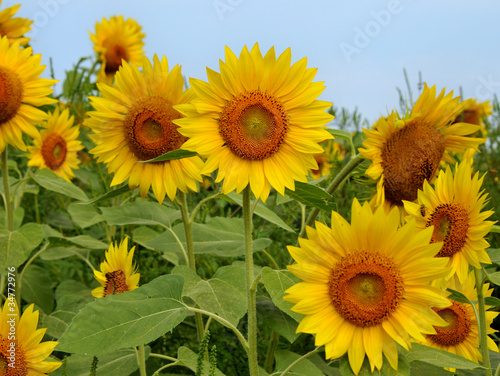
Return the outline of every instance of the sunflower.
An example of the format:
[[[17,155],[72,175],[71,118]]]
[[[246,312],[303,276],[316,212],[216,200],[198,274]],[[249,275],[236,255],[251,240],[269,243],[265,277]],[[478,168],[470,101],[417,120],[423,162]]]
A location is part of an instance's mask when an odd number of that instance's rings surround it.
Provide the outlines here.
[[[95,277],[102,286],[96,288],[91,292],[94,297],[99,298],[136,289],[138,286],[140,274],[136,273],[136,269],[132,264],[135,246],[128,251],[128,238],[126,238],[119,244],[111,244],[105,255],[105,261],[100,264],[100,271],[94,270]]]
[[[29,42],[30,38],[26,37],[23,37],[23,35],[30,31],[33,21],[25,18],[13,17],[14,15],[19,9],[21,5],[18,4],[0,11],[0,37],[6,36],[11,44],[17,41],[20,46],[25,46]]]
[[[448,324],[446,327],[435,327],[437,333],[433,335],[426,335],[426,340],[422,342],[423,344],[453,353],[476,362],[482,361],[482,356],[480,350],[478,322],[476,316],[473,306],[469,304],[451,301],[452,305],[445,308],[436,308],[435,310]],[[475,283],[474,272],[470,272],[461,284],[456,277],[449,280],[448,287],[462,293],[471,301],[477,301],[477,292],[475,288]],[[490,311],[486,311],[486,319],[487,333],[490,334],[496,332],[490,326],[499,312]],[[498,352],[499,350],[496,344],[491,338],[487,337],[487,343],[490,350]],[[489,289],[489,284],[484,284],[482,287],[485,298],[491,296],[493,289]],[[479,306],[476,303],[476,311]],[[486,310],[490,307],[486,306]],[[453,373],[455,369],[451,369]]]
[[[61,366],[62,362],[54,362],[45,360],[52,352],[58,342],[52,341],[41,342],[46,330],[47,329],[37,329],[39,312],[33,310],[34,305],[30,304],[19,319],[19,311],[15,299],[11,299],[12,295],[5,302],[2,310],[0,310],[0,373],[4,376],[41,376],[52,372]]]
[[[98,82],[112,83],[114,76],[122,64],[122,59],[129,63],[139,65],[142,57],[144,44],[143,39],[146,35],[140,32],[142,28],[135,20],[131,19],[124,20],[123,16],[112,16],[109,20],[105,18],[102,19],[102,23],[97,22],[95,26],[95,34],[90,33],[91,40],[94,44],[94,50],[98,55],[101,61],[101,67],[97,79]]]
[[[423,190],[418,192],[418,201],[414,203],[405,201],[404,206],[409,218],[415,218],[417,227],[422,228],[433,226],[433,231],[431,242],[443,242],[443,246],[437,256],[449,259],[447,267],[449,272],[446,278],[450,279],[456,273],[461,283],[468,276],[469,264],[477,268],[481,268],[480,263],[491,263],[490,259],[485,250],[489,245],[484,238],[489,232],[494,222],[485,220],[493,214],[493,211],[481,211],[487,198],[487,194],[482,194],[481,187],[484,177],[479,178],[479,172],[473,174],[472,159],[466,158],[456,166],[454,175],[449,165],[445,171],[441,170],[433,188],[428,182],[424,182]]]
[[[30,152],[28,166],[35,166],[41,168],[48,168],[54,171],[56,174],[69,181],[75,176],[72,170],[78,169],[78,159],[77,154],[83,147],[79,139],[79,130],[77,126],[73,126],[74,122],[74,117],[69,115],[69,110],[65,109],[61,113],[57,107],[54,112],[50,114],[44,130],[34,139],[34,146],[28,146],[28,151]]]
[[[194,93],[191,89],[183,92],[184,83],[180,66],[175,66],[170,73],[166,56],[161,61],[154,55],[154,67],[145,56],[142,60],[142,74],[135,64],[127,64],[123,65],[115,76],[115,85],[97,84],[103,98],[90,97],[91,103],[96,110],[90,112],[86,124],[95,132],[90,137],[98,145],[90,151],[98,157],[98,161],[106,163],[109,171],[115,174],[111,185],[120,184],[128,178],[131,189],[139,186],[142,197],[146,195],[151,185],[158,202],[162,202],[166,193],[173,201],[178,189],[186,193],[188,189],[197,190],[196,181],[201,181],[200,170],[204,164],[199,157],[195,157],[151,163],[136,163],[152,159],[170,151],[177,150],[187,139],[177,131],[178,126],[171,121],[183,117],[172,105],[187,103],[192,100]]]
[[[319,144],[324,148],[324,152],[320,154],[316,154],[314,157],[318,165],[318,169],[310,171],[313,178],[318,179],[326,175],[330,174],[335,161],[341,161],[345,157],[346,151],[340,144],[332,140],[328,140]]]
[[[274,46],[263,57],[256,43],[250,51],[244,47],[238,59],[227,46],[225,52],[226,63],[220,61],[220,74],[207,68],[208,82],[191,78],[190,83],[199,98],[190,104],[175,107],[187,117],[173,121],[180,126],[179,132],[189,138],[182,148],[196,152],[207,159],[201,174],[207,174],[218,168],[217,182],[224,180],[222,189],[225,194],[237,189],[237,193],[249,185],[256,197],[266,200],[272,186],[283,195],[286,187],[295,190],[294,180],[306,182],[307,171],[318,167],[313,155],[324,151],[317,143],[333,138],[323,126],[334,117],[324,111],[332,105],[328,102],[315,100],[324,89],[323,82],[312,82],[317,69],[306,69],[307,59],[303,58],[291,66],[291,52],[288,48],[276,60]]]
[[[337,213],[332,211],[331,228],[316,221],[316,229],[307,227],[307,239],[298,238],[300,247],[289,246],[288,249],[297,264],[287,266],[289,270],[303,281],[289,288],[284,299],[295,304],[292,310],[305,315],[297,328],[297,332],[316,333],[316,346],[325,345],[326,359],[339,358],[347,352],[353,373],[358,374],[366,355],[373,370],[382,368],[383,355],[396,371],[398,364],[397,343],[408,349],[411,341],[425,340],[425,334],[437,334],[433,326],[443,326],[447,324],[430,307],[445,308],[451,304],[444,296],[444,290],[427,285],[429,281],[442,277],[448,272],[444,267],[448,260],[434,257],[439,251],[441,243],[429,244],[433,229],[416,230],[413,221],[400,227],[400,212],[396,206],[388,214],[381,206],[374,212],[366,201],[362,207],[355,198],[352,206],[351,225]]]
[[[434,85],[431,89],[424,85],[424,90],[410,113],[401,120],[395,112],[386,117],[379,118],[372,130],[362,129],[367,138],[363,143],[364,148],[359,148],[360,154],[373,161],[365,173],[374,179],[380,179],[385,199],[390,205],[402,206],[402,200],[413,201],[417,198],[418,189],[422,188],[424,181],[431,181],[438,171],[441,161],[454,163],[449,152],[463,153],[467,148],[475,148],[486,140],[482,138],[466,137],[480,129],[478,125],[463,123],[451,124],[467,105],[467,101],[459,103],[459,97],[453,98],[453,91],[445,96],[445,88],[436,98],[436,90]],[[383,193],[378,189],[378,196]]]
[[[483,136],[486,136],[487,132],[484,122],[484,118],[492,115],[492,106],[489,101],[482,102],[478,103],[476,99],[468,99],[466,102],[467,104],[464,110],[458,115],[454,121],[454,123],[462,122],[480,125],[480,129]]]
[[[32,55],[31,48],[20,49],[18,41],[10,45],[8,38],[4,36],[0,40],[0,152],[4,151],[6,144],[10,144],[24,151],[27,149],[22,136],[23,132],[33,138],[40,134],[35,126],[47,117],[46,113],[34,107],[58,102],[52,98],[46,97],[54,91],[50,87],[58,81],[38,77],[43,71],[45,67],[40,65],[41,55]]]

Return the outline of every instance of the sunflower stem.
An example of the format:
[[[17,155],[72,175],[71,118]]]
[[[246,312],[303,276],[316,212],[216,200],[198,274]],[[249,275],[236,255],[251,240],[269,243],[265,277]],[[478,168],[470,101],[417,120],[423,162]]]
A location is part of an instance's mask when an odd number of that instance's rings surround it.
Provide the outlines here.
[[[308,353],[297,359],[288,366],[280,375],[281,376],[285,376],[288,372],[292,370],[292,368],[300,362],[304,360],[313,355],[321,350],[321,347],[316,347],[315,349]]]
[[[4,187],[4,202],[6,214],[6,225],[8,230],[12,232],[14,228],[13,201],[11,196],[9,183],[8,162],[8,151],[7,145],[2,153],[2,175]]]
[[[251,192],[249,184],[243,191],[243,213],[244,225],[245,247],[246,281],[247,298],[248,308],[248,346],[249,348],[248,355],[250,376],[258,376],[257,334],[256,296],[256,291],[252,287],[254,279],[253,272],[253,266],[252,229]]]
[[[474,268],[478,303],[479,312],[478,323],[479,328],[480,347],[482,355],[483,360],[483,364],[486,368],[485,373],[486,376],[492,376],[492,372],[488,349],[487,336],[487,327],[486,318],[485,303],[483,289],[482,269],[478,268]]]
[[[264,365],[264,369],[270,374],[272,371],[272,369],[274,361],[274,357],[275,351],[277,347],[280,335],[277,332],[273,331],[269,342]]]
[[[137,359],[141,376],[147,376],[146,368],[145,355],[145,345],[143,344],[141,345],[139,345],[137,349]]]
[[[364,157],[360,154],[351,159],[344,167],[336,176],[329,186],[327,187],[326,192],[332,195],[341,184],[358,165],[364,161]],[[313,223],[320,211],[318,208],[314,208],[309,215],[305,224],[305,225],[301,230],[299,237],[304,238],[306,233],[307,226],[312,226]]]

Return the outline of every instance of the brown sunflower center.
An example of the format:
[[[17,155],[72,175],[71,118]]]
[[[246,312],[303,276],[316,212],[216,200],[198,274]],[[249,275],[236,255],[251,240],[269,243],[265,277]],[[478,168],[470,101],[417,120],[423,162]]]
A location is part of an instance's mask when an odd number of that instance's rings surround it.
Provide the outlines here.
[[[170,151],[177,150],[188,139],[177,131],[178,127],[172,121],[176,119],[181,118],[181,114],[172,107],[172,102],[165,98],[158,96],[152,96],[136,101],[129,110],[125,118],[125,138],[131,150],[139,160],[147,160],[155,158]]]
[[[7,338],[0,336],[0,375],[5,376],[25,376],[28,374],[28,370],[24,352],[20,347],[17,340]]]
[[[348,255],[337,263],[332,271],[329,286],[329,293],[332,304],[340,315],[346,320],[357,326],[366,327],[378,325],[393,313],[399,305],[403,297],[404,291],[404,283],[399,271],[393,260],[384,255],[363,251]]]
[[[471,333],[471,320],[467,312],[466,305],[463,303],[453,302],[452,306],[442,309],[438,309],[434,308],[438,315],[448,323],[448,325],[444,327],[434,327],[436,331],[436,335],[428,335],[428,338],[435,343],[444,346],[450,346],[457,345],[465,341]]]
[[[103,297],[110,295],[112,295],[129,291],[128,286],[126,282],[126,278],[125,273],[121,270],[117,270],[112,272],[106,273],[106,284],[104,288],[104,293]]]
[[[17,113],[22,103],[23,91],[23,86],[21,81],[16,73],[7,68],[0,67],[0,125],[12,119]]]
[[[220,133],[227,147],[237,156],[246,160],[262,160],[271,156],[279,150],[283,142],[289,126],[289,119],[285,108],[279,99],[272,95],[258,89],[241,93],[226,103],[218,120]]]
[[[127,61],[128,57],[126,51],[122,46],[118,45],[114,45],[107,50],[104,56],[106,61],[105,70],[106,75],[112,75],[116,73],[120,67],[122,59]]]
[[[51,169],[55,170],[61,166],[64,162],[66,158],[67,150],[67,146],[65,140],[60,135],[52,133],[43,142],[41,149],[41,153],[46,165]]]
[[[469,223],[467,211],[460,205],[455,203],[448,203],[446,204],[442,204],[436,207],[426,224],[427,227],[434,226],[433,234],[431,239],[431,243],[443,241],[443,245],[436,257],[451,257],[460,251],[465,244],[467,239],[467,234]]]
[[[402,205],[402,200],[414,201],[417,197],[418,189],[422,188],[425,180],[430,180],[435,174],[445,150],[445,138],[434,125],[424,123],[417,118],[410,121],[403,127],[398,129],[388,138],[383,147],[381,155],[384,180],[385,198],[394,205]]]

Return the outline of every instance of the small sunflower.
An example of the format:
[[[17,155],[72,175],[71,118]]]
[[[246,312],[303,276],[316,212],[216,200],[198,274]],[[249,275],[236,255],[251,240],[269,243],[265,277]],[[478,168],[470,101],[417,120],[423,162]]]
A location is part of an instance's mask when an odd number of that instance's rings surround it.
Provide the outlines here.
[[[372,178],[382,180],[381,186],[386,200],[390,205],[402,206],[402,200],[413,201],[417,198],[417,191],[422,188],[424,181],[431,181],[437,173],[441,162],[453,162],[449,152],[463,153],[467,148],[477,148],[485,139],[465,136],[475,133],[481,127],[477,125],[466,123],[452,123],[465,108],[468,103],[464,102],[459,103],[459,97],[453,98],[453,91],[445,96],[445,89],[436,97],[436,87],[429,88],[425,85],[422,93],[412,110],[406,117],[400,119],[394,111],[390,116],[380,118],[371,130],[363,129],[367,138],[363,143],[364,148],[359,148],[360,154],[373,161],[365,173]],[[378,195],[383,194],[378,190]]]
[[[181,148],[194,151],[207,159],[201,174],[206,174],[218,169],[217,182],[224,180],[222,189],[225,194],[235,190],[239,192],[249,185],[255,196],[265,201],[269,194],[271,186],[283,195],[286,187],[295,190],[294,180],[306,182],[307,171],[318,167],[313,155],[324,151],[317,143],[334,137],[323,126],[334,117],[325,112],[332,103],[316,100],[324,88],[323,82],[312,82],[318,69],[306,68],[307,59],[303,58],[291,66],[291,52],[288,48],[276,60],[274,46],[263,57],[257,44],[249,51],[244,47],[238,59],[227,46],[225,52],[225,62],[220,61],[220,74],[207,68],[208,83],[197,79],[189,80],[198,97],[192,104],[175,107],[187,117],[173,121],[180,126],[179,132],[190,138]]]
[[[29,42],[30,38],[26,37],[23,37],[23,35],[30,31],[33,21],[25,18],[13,17],[14,15],[19,9],[21,5],[18,4],[0,11],[0,37],[6,36],[9,40],[10,44],[13,44],[14,42],[18,42],[20,46],[25,46]],[[0,0],[0,6],[2,1]]]
[[[324,152],[320,154],[316,154],[314,157],[318,165],[318,168],[310,171],[313,179],[318,179],[326,175],[330,174],[335,161],[342,161],[346,154],[346,150],[338,143],[332,140],[328,140],[319,144],[324,148]]]
[[[289,288],[284,299],[295,304],[292,310],[305,315],[296,331],[316,334],[316,346],[325,345],[326,359],[339,358],[347,352],[353,373],[358,374],[366,355],[373,370],[382,368],[383,355],[394,369],[398,368],[397,343],[408,350],[411,341],[423,341],[426,334],[437,334],[433,326],[447,325],[430,307],[444,308],[451,305],[443,290],[427,285],[431,281],[444,276],[448,272],[444,267],[448,260],[434,257],[439,251],[441,244],[429,244],[433,229],[416,230],[413,222],[400,226],[400,212],[396,206],[388,213],[380,206],[374,213],[367,202],[362,207],[355,198],[352,207],[352,220],[350,224],[337,213],[332,211],[331,228],[316,221],[316,229],[307,227],[307,239],[299,238],[300,247],[289,246],[288,249],[297,264],[288,266],[289,270],[303,281]]]
[[[39,315],[39,311],[33,311],[33,303],[28,307],[21,316],[15,300],[7,299],[2,310],[0,308],[0,372],[2,376],[42,376],[52,372],[61,366],[62,362],[45,361],[59,342],[51,341],[40,343],[47,329],[37,329]]]
[[[100,264],[100,271],[94,270],[95,277],[102,286],[96,288],[91,292],[94,297],[98,298],[134,290],[138,287],[140,276],[133,265],[133,258],[135,246],[128,251],[128,237],[119,244],[111,244],[105,255],[105,261]]]
[[[183,92],[184,83],[180,66],[176,66],[169,72],[168,62],[165,56],[161,62],[155,54],[152,65],[145,56],[142,61],[142,74],[135,64],[124,64],[115,76],[115,85],[98,84],[102,97],[90,97],[90,102],[96,110],[89,112],[90,117],[85,122],[95,133],[89,137],[98,145],[90,151],[98,157],[98,161],[106,163],[109,172],[115,173],[111,185],[120,184],[128,178],[130,188],[139,187],[141,195],[145,197],[151,185],[157,199],[161,204],[166,194],[173,201],[178,189],[187,194],[188,188],[193,191],[197,190],[196,181],[202,182],[200,173],[203,163],[199,157],[195,157],[151,163],[136,163],[140,161],[150,160],[170,151],[177,150],[188,139],[178,132],[178,127],[172,121],[183,116],[172,107],[177,104],[187,103],[192,100],[194,92],[189,89]]]
[[[450,352],[471,360],[478,363],[483,360],[480,350],[478,322],[476,316],[473,306],[469,304],[451,301],[452,305],[445,308],[436,308],[435,311],[449,324],[444,327],[435,327],[437,333],[433,335],[426,335],[426,340],[422,342],[423,344]],[[477,292],[475,286],[474,272],[472,270],[461,284],[455,276],[449,281],[448,287],[462,293],[471,301],[477,301]],[[498,316],[499,312],[490,311],[486,311],[486,325],[488,334],[495,333],[494,329],[490,327],[494,319]],[[498,352],[499,350],[494,341],[488,336],[487,341],[489,350]],[[489,289],[489,284],[484,284],[482,287],[485,298],[491,296],[493,289]],[[477,303],[475,308],[478,309]],[[486,305],[486,309],[490,308]]]
[[[431,242],[443,242],[443,246],[437,256],[446,257],[449,261],[447,267],[449,272],[446,278],[450,279],[456,273],[460,282],[464,281],[469,271],[469,264],[477,268],[481,268],[480,263],[492,263],[485,249],[490,245],[484,238],[489,232],[494,222],[485,220],[492,215],[493,211],[481,211],[487,198],[487,194],[483,194],[481,187],[484,177],[479,178],[479,171],[474,174],[471,164],[473,160],[466,158],[456,166],[454,175],[449,165],[445,171],[441,170],[433,188],[428,182],[424,182],[423,190],[418,192],[418,199],[417,203],[404,202],[405,209],[410,218],[415,218],[417,227],[422,228],[433,226],[433,231]]]
[[[123,16],[113,16],[109,19],[103,18],[101,23],[97,22],[95,26],[95,34],[91,34],[90,38],[94,45],[94,51],[98,54],[101,61],[101,67],[96,80],[110,84],[113,82],[113,78],[124,60],[129,63],[137,65],[141,63],[141,58],[144,52],[143,50],[144,44],[143,39],[146,35],[141,32],[142,27],[135,20],[131,19],[124,20]]]
[[[47,117],[46,113],[34,107],[58,102],[48,96],[53,91],[50,87],[58,81],[38,77],[43,71],[45,67],[40,65],[41,55],[32,55],[31,48],[20,49],[18,41],[11,45],[5,36],[0,39],[0,152],[4,151],[6,144],[10,144],[24,151],[27,151],[22,136],[23,132],[34,139],[39,133],[35,125],[40,123]]]
[[[42,130],[39,136],[35,137],[34,142],[34,146],[28,146],[29,156],[28,166],[35,166],[41,168],[48,168],[54,171],[56,174],[69,181],[75,176],[73,170],[78,168],[78,158],[77,153],[84,148],[79,139],[79,128],[74,125],[74,117],[69,115],[69,110],[65,109],[61,113],[57,107],[54,112],[50,114],[47,123],[43,126],[47,129]]]
[[[462,122],[479,125],[481,132],[484,137],[487,135],[487,130],[484,123],[484,119],[493,114],[491,102],[487,101],[478,103],[476,99],[468,99],[466,102],[467,104],[464,110],[458,115],[454,121],[454,123]]]

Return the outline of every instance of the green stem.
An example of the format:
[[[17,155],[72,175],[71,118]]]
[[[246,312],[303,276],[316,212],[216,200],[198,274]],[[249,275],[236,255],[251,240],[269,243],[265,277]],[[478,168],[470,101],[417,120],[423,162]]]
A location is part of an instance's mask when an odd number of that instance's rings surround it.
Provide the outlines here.
[[[478,268],[474,268],[474,273],[475,275],[478,305],[479,311],[478,320],[478,324],[480,343],[480,348],[482,355],[483,360],[483,364],[486,368],[485,373],[486,376],[492,376],[491,366],[488,349],[487,338],[487,329],[485,304],[484,297],[483,288],[482,269]]]
[[[258,376],[258,365],[257,342],[257,325],[256,302],[255,290],[252,291],[252,287],[254,279],[253,270],[254,263],[253,262],[252,235],[252,213],[250,203],[251,205],[251,190],[249,184],[243,191],[243,211],[244,227],[246,276],[246,285],[248,309],[248,345],[249,349],[248,354],[249,368],[250,376]]]
[[[321,350],[321,347],[317,347],[317,348],[297,359],[288,366],[280,375],[280,376],[284,376],[290,371],[291,371],[294,366],[303,360],[307,359],[307,358]]]
[[[2,153],[2,173],[4,188],[4,196],[5,200],[4,200],[6,215],[6,225],[8,230],[12,232],[14,229],[14,221],[13,208],[13,204],[11,196],[9,183],[8,162],[8,151],[7,145]]]
[[[199,211],[203,204],[212,199],[218,198],[220,194],[220,189],[217,193],[211,196],[207,197],[199,202],[193,210],[191,214],[190,221],[191,223],[194,222],[194,219],[198,211]]]
[[[493,376],[500,376],[500,364],[499,364],[496,369],[495,375]]]
[[[145,353],[145,348],[144,344],[140,345],[139,345],[137,349],[137,359],[141,376],[147,376],[146,368]]]
[[[150,353],[149,357],[154,357],[171,361],[175,362],[179,360],[176,358],[161,354],[155,353]]]
[[[264,368],[269,374],[272,372],[272,369],[274,361],[274,354],[277,347],[280,335],[277,332],[273,331],[268,346]]]
[[[326,190],[327,193],[332,194],[358,165],[364,161],[364,157],[359,154],[351,159],[337,175]],[[314,208],[309,215],[305,225],[301,230],[299,237],[304,238],[306,231],[306,226],[312,226],[313,223],[320,211],[318,208]]]
[[[22,289],[22,284],[24,276],[25,273],[27,269],[37,257],[41,254],[47,249],[48,245],[48,243],[43,247],[27,261],[19,275],[16,282],[17,287],[16,292],[17,296],[19,297],[19,301],[20,301]]]

